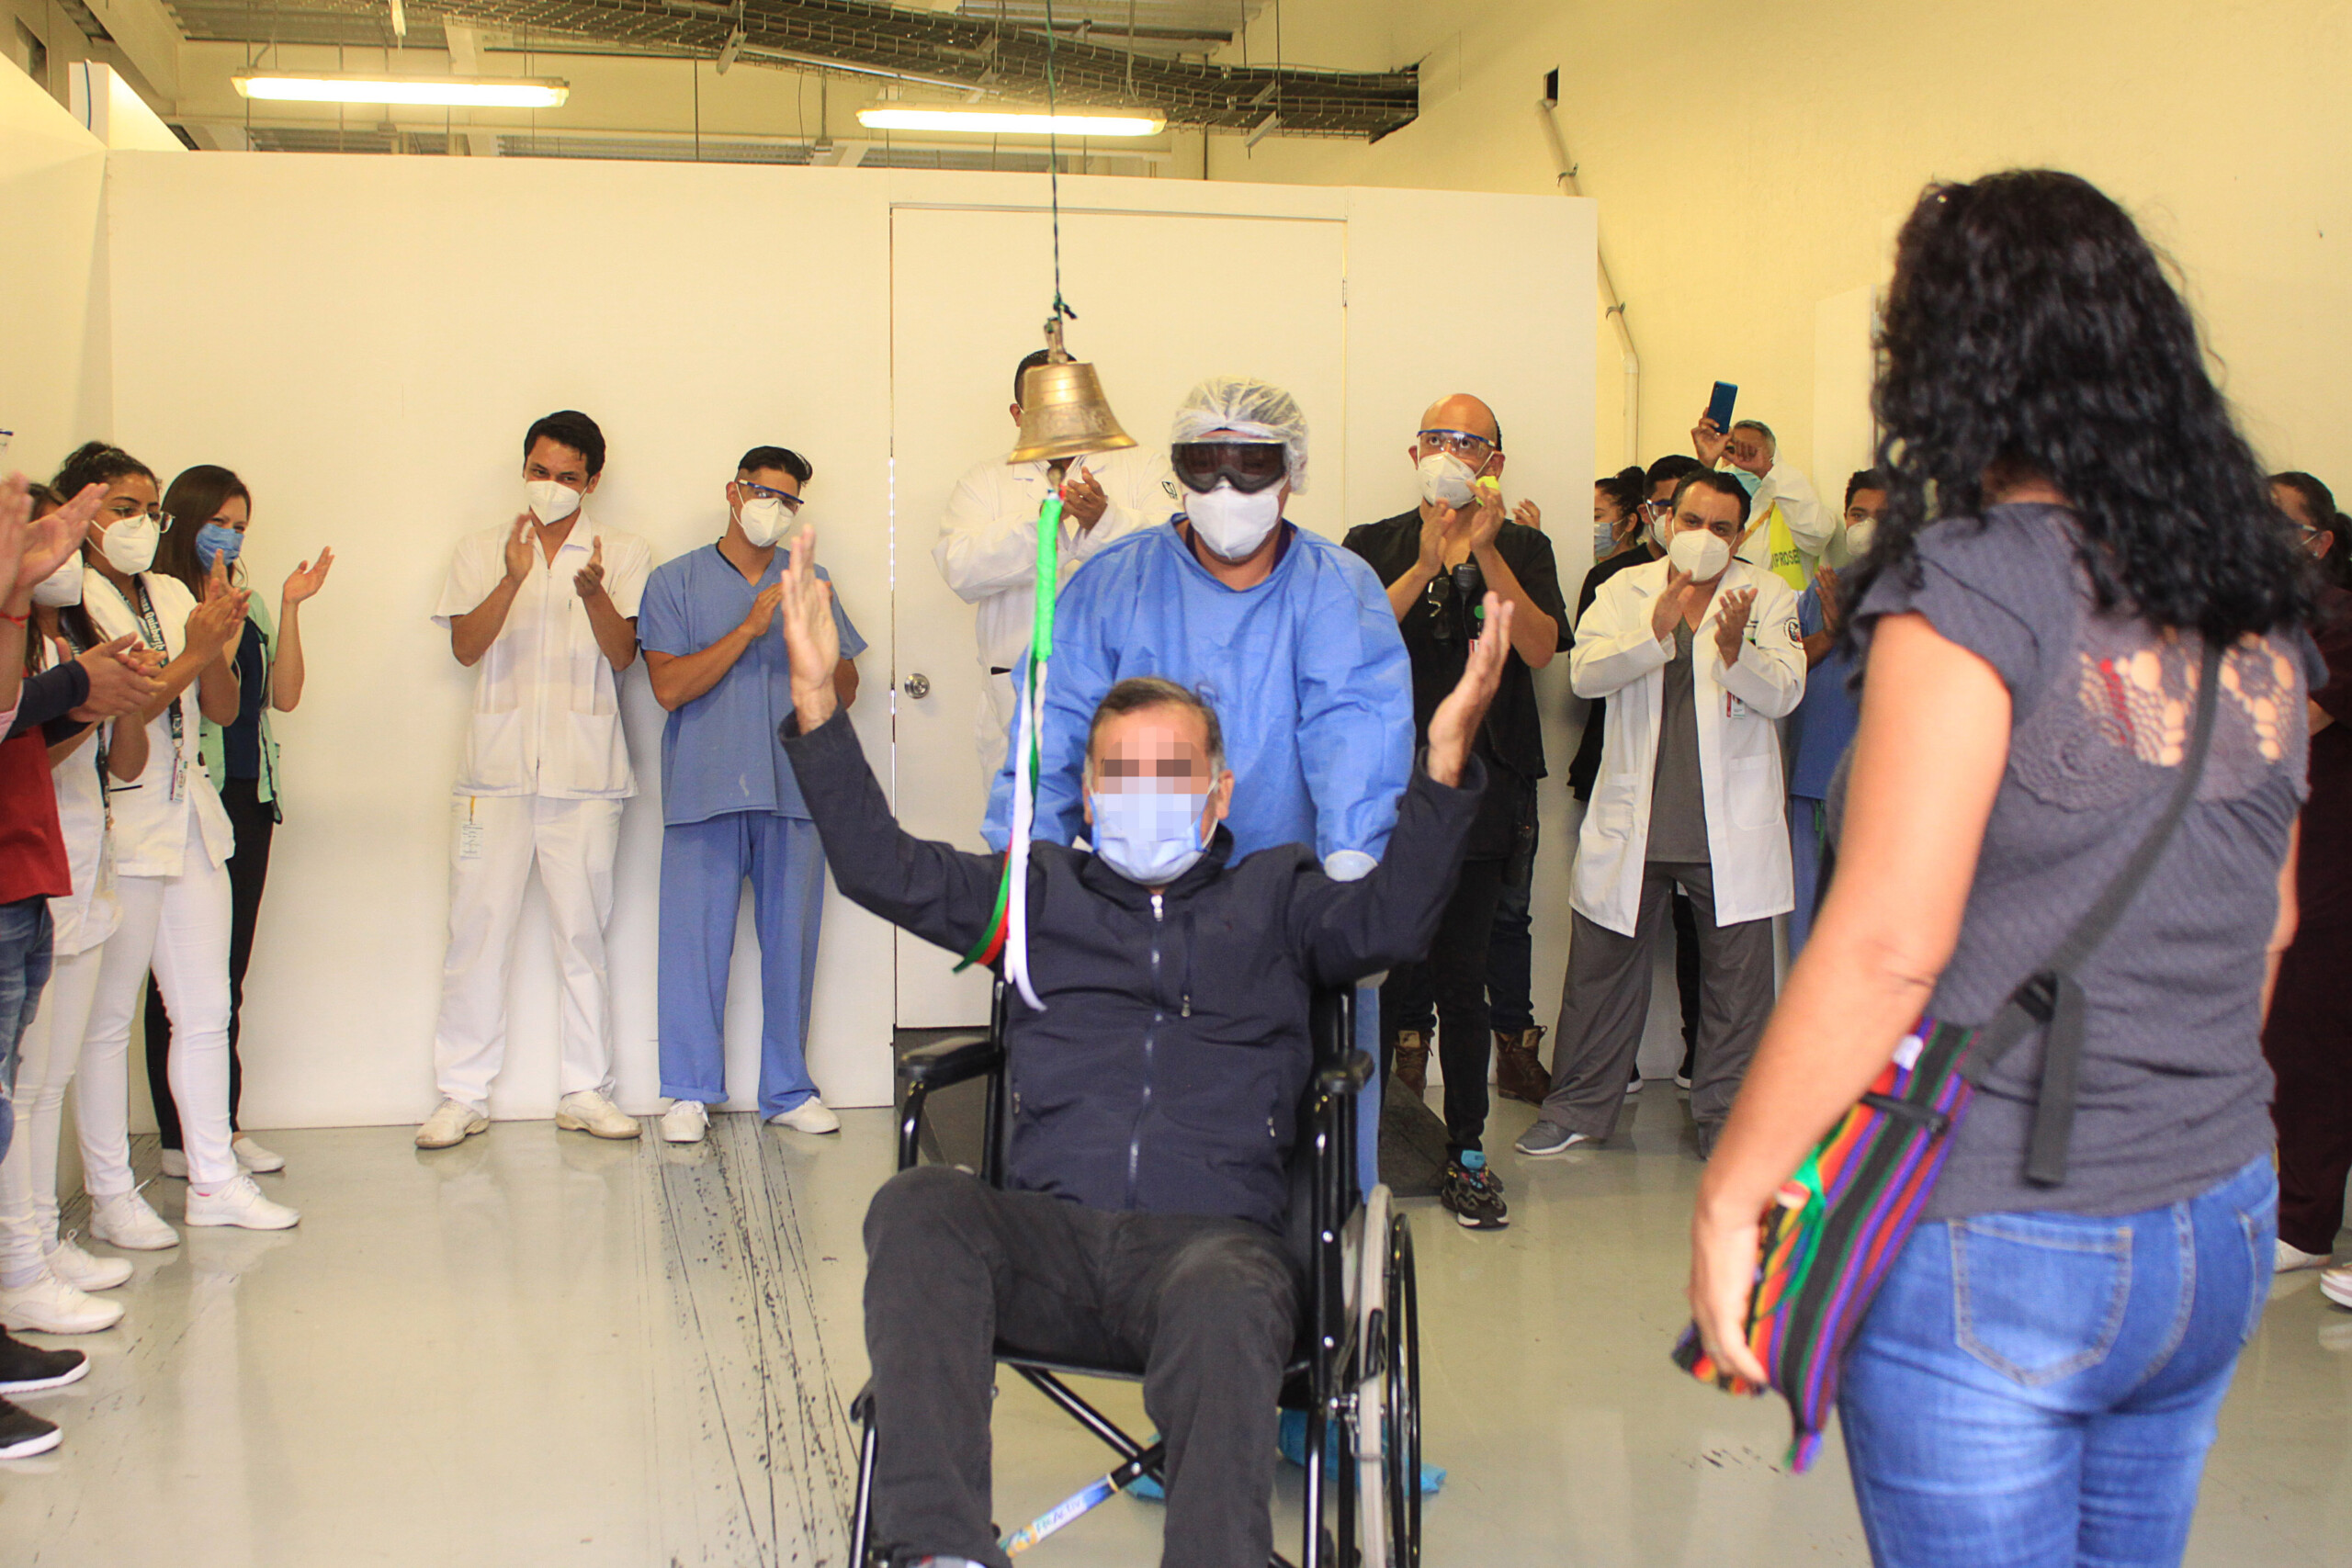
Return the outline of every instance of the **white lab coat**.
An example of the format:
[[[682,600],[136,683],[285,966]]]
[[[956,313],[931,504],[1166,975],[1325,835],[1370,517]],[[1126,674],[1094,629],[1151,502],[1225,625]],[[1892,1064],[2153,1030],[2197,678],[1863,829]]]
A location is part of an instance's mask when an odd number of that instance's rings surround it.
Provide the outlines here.
[[[1810,560],[1817,562],[1827,547],[1842,518],[1827,511],[1805,474],[1776,460],[1751,498],[1750,519],[1761,521],[1777,502],[1795,544]],[[1769,527],[1758,526],[1738,552],[1739,558],[1759,567],[1770,566]]]
[[[1716,916],[1724,926],[1764,919],[1793,908],[1793,888],[1778,722],[1803,699],[1806,670],[1793,595],[1784,582],[1765,570],[1734,561],[1693,639],[1693,687]],[[1610,578],[1579,624],[1570,662],[1572,687],[1580,698],[1607,698],[1603,758],[1582,828],[1571,890],[1571,907],[1598,924],[1629,937],[1636,934],[1662,714],[1663,671],[1674,656],[1673,642],[1652,636],[1650,620],[1669,566],[1659,559]],[[1723,666],[1713,631],[1724,591],[1755,588],[1746,649],[1734,665]]]
[[[976,720],[976,740],[984,774],[992,774],[1001,762],[1014,706],[1012,677],[991,672],[1017,669],[1030,641],[1034,617],[1038,517],[1052,487],[1045,462],[1015,464],[988,458],[966,472],[951,496],[933,555],[950,589],[976,607],[977,656],[983,673],[983,697]],[[1147,526],[1163,524],[1182,508],[1163,449],[1136,448],[1080,457],[1070,467],[1091,473],[1105,491],[1106,512],[1091,529],[1081,531],[1066,519],[1057,544],[1058,588],[1080,566],[1112,543]]]

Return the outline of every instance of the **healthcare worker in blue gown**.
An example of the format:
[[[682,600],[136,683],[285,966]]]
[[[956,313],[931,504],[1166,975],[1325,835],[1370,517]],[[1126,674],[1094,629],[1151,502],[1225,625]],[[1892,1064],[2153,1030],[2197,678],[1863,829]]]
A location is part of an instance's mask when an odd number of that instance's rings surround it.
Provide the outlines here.
[[[1227,822],[1238,856],[1285,843],[1311,844],[1329,875],[1349,880],[1370,872],[1385,848],[1410,769],[1414,730],[1409,660],[1381,582],[1363,558],[1281,518],[1287,496],[1305,487],[1307,426],[1296,401],[1283,389],[1252,379],[1221,376],[1194,387],[1175,415],[1170,458],[1186,510],[1163,525],[1145,528],[1105,547],[1073,576],[1058,598],[1045,707],[1035,836],[1068,844],[1082,832],[1081,791],[1091,715],[1114,683],[1129,676],[1155,674],[1193,688],[1217,711],[1237,784]],[[1011,821],[1012,746],[991,790],[984,838],[1003,848]],[[1376,1173],[1377,1094],[1364,1098],[1370,1134],[1362,1141],[1367,1188]],[[1377,1003],[1359,997],[1358,1043],[1376,1056]]]
[[[822,846],[777,739],[777,726],[792,710],[790,665],[775,611],[811,464],[789,448],[761,446],[745,454],[725,491],[730,518],[723,537],[662,565],[647,580],[639,621],[653,694],[667,712],[662,760],[664,830],[660,891],[659,1044],[661,1091],[673,1100],[661,1124],[667,1142],[695,1143],[705,1137],[709,1107],[726,1101],[723,1013],[743,884],[751,881],[761,959],[763,1010],[758,1110],[768,1122],[812,1135],[838,1132],[839,1120],[820,1100],[805,1061],[824,882]],[[835,599],[832,605],[842,653],[832,681],[842,706],[854,700],[858,679],[853,660],[865,646]]]

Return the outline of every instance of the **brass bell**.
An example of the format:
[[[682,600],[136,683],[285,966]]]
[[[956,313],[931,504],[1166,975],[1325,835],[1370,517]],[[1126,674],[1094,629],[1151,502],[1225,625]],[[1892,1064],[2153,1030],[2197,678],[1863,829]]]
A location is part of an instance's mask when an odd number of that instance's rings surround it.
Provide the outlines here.
[[[1058,314],[1045,327],[1050,361],[1033,367],[1023,374],[1021,402],[1022,413],[1016,446],[1006,461],[1012,464],[1038,461],[1056,462],[1103,451],[1135,447],[1137,442],[1125,432],[1106,402],[1093,365],[1071,360],[1063,346]]]

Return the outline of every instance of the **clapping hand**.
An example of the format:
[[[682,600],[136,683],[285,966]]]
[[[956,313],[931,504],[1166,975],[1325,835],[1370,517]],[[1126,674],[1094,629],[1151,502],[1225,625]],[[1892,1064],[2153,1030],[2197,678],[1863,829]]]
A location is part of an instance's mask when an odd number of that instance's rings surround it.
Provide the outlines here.
[[[1655,603],[1651,626],[1653,637],[1662,642],[1673,638],[1675,626],[1687,617],[1694,588],[1692,577],[1669,562],[1667,582]]]
[[[590,601],[605,592],[605,570],[602,559],[602,540],[600,535],[594,539],[589,562],[575,574],[574,587],[582,601]]]
[[[1083,534],[1099,523],[1107,510],[1107,494],[1093,475],[1082,468],[1075,468],[1067,477],[1061,490],[1065,513]]]
[[[162,690],[144,646],[134,636],[126,635],[74,656],[62,638],[57,641],[60,660],[72,660],[82,666],[89,680],[89,695],[69,716],[83,722],[96,722],[141,710],[157,699]]]
[[[535,549],[531,533],[534,516],[526,512],[516,515],[513,531],[504,542],[503,548],[504,570],[507,580],[519,585],[533,569]]]
[[[839,633],[832,613],[831,585],[817,575],[815,558],[816,527],[805,526],[792,542],[789,565],[781,579],[783,633],[788,655],[793,701],[801,731],[805,735],[827,722],[839,706],[833,678],[841,656]]]
[[[1526,527],[1541,532],[1543,526],[1540,509],[1532,500],[1523,500],[1512,509],[1512,520]]]
[[[0,581],[7,585],[0,597],[12,599],[25,593],[56,570],[60,564],[79,548],[106,493],[106,486],[95,483],[38,521],[32,519],[29,483],[22,474],[14,474],[0,488]]]
[[[780,577],[777,582],[759,591],[741,628],[751,637],[755,639],[768,631],[786,592],[786,583]]]
[[[1461,678],[1430,719],[1426,770],[1433,780],[1449,787],[1457,785],[1473,740],[1498,690],[1508,652],[1513,604],[1490,591],[1485,595],[1482,634],[1473,642]]]
[[[201,654],[207,665],[233,646],[247,613],[249,593],[230,584],[227,578],[227,557],[218,555],[206,580],[203,600],[190,612],[186,624],[185,646],[187,652]]]
[[[311,598],[323,585],[334,560],[331,548],[322,547],[315,562],[302,561],[286,581],[282,592],[282,603],[289,608]]]
[[[1753,588],[1726,592],[1721,596],[1716,626],[1716,639],[1721,663],[1727,667],[1737,662],[1757,592]]]

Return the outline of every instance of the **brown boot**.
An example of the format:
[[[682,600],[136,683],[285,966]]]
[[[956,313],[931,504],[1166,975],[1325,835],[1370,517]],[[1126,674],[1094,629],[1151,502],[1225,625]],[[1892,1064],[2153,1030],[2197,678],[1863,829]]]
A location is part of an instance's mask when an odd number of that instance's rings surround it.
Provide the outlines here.
[[[1519,1032],[1496,1032],[1498,1090],[1503,1098],[1541,1105],[1547,1097],[1551,1088],[1550,1075],[1543,1066],[1538,1050],[1545,1030],[1539,1026]]]
[[[1418,1100],[1425,1100],[1427,1068],[1430,1052],[1427,1036],[1421,1032],[1408,1030],[1398,1032],[1393,1057],[1393,1076],[1395,1084]]]

